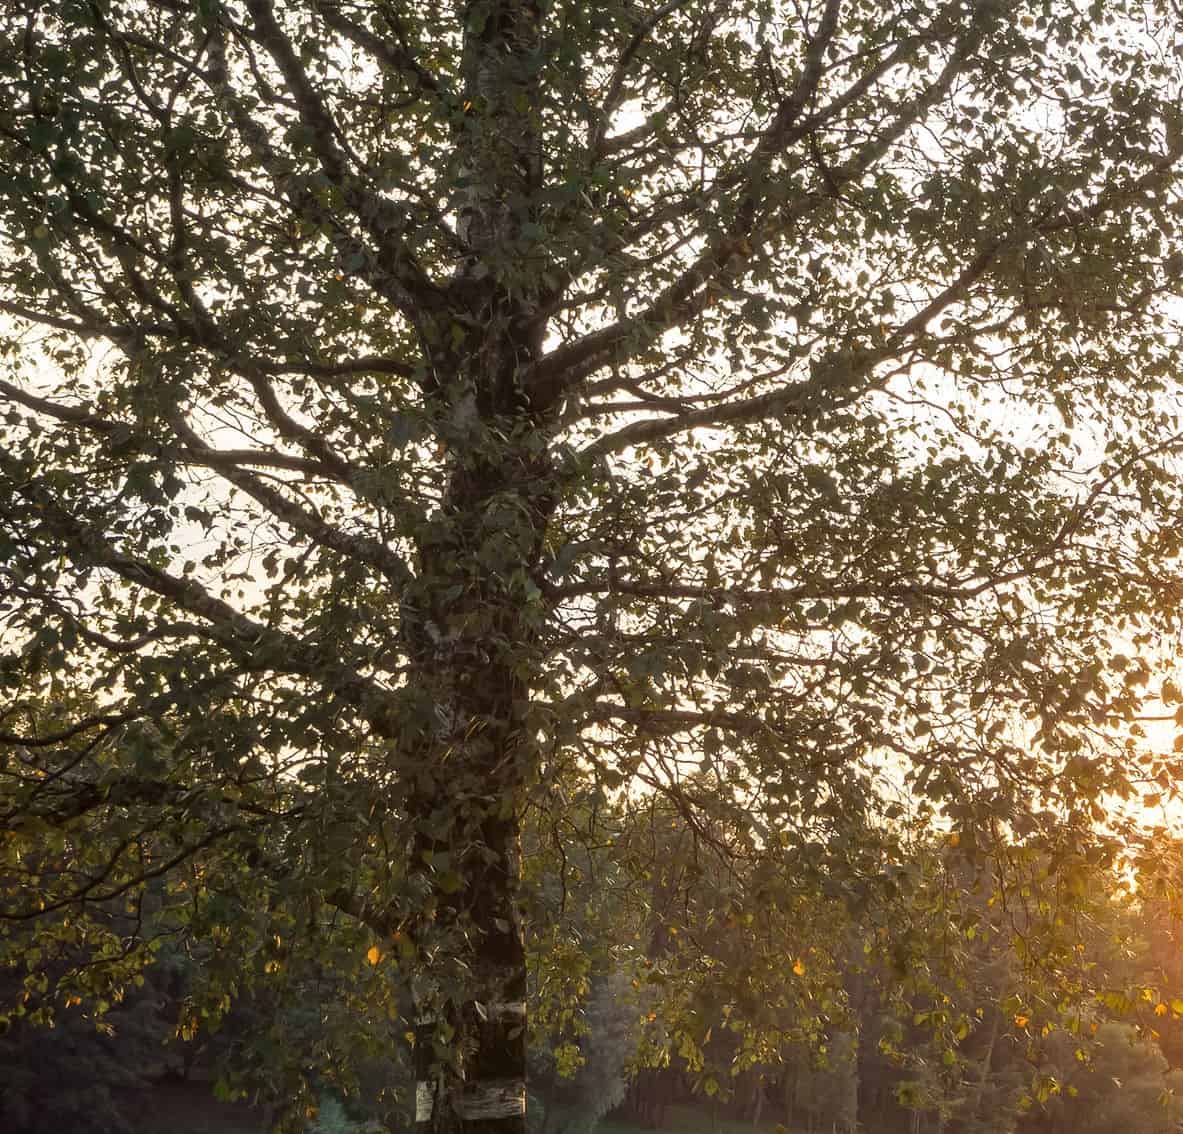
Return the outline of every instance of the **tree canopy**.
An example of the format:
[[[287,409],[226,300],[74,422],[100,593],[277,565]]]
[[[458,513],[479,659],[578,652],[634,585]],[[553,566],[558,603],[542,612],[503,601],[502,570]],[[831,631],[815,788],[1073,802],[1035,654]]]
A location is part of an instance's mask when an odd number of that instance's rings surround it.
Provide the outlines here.
[[[1180,173],[1183,145],[1180,14],[1158,0],[825,0],[672,0],[660,5],[490,0],[433,6],[390,0],[16,0],[0,13],[0,619],[2,853],[0,923],[44,926],[38,950],[90,948],[62,994],[99,996],[143,959],[144,935],[98,913],[165,881],[180,931],[218,939],[228,988],[252,957],[276,964],[345,924],[359,969],[401,974],[405,1003],[390,993],[391,1036],[413,1030],[418,1120],[426,1130],[522,1130],[527,1018],[522,905],[563,924],[568,867],[621,808],[673,819],[684,843],[641,823],[622,836],[620,865],[660,900],[663,856],[682,855],[708,880],[719,923],[796,925],[806,893],[857,909],[907,888],[892,846],[919,821],[999,882],[1050,865],[1066,904],[1137,835],[1130,803],[1168,793],[1180,768],[1137,735],[1148,692],[1174,712],[1179,687],[1152,679],[1160,645],[1178,630]],[[522,825],[551,848],[561,894],[522,889]],[[1049,906],[1015,922],[1056,936],[1063,919]]]

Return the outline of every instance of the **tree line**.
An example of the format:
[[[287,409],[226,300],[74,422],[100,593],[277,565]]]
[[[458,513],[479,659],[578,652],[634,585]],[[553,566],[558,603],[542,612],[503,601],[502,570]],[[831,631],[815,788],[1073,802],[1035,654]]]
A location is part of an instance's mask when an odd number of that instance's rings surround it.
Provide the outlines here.
[[[543,826],[529,825],[524,845],[532,924],[551,928],[527,937],[532,1015],[529,1042],[532,1128],[542,1134],[589,1134],[603,1119],[650,1129],[674,1129],[687,1112],[810,1134],[850,1134],[866,1128],[912,1134],[1115,1134],[1127,1127],[1166,1133],[1183,1121],[1183,890],[1183,844],[1162,842],[1142,861],[1097,861],[1081,867],[1076,892],[1067,895],[1050,847],[1028,848],[1022,884],[947,835],[903,823],[877,833],[882,869],[896,879],[891,895],[841,893],[822,875],[804,880],[769,846],[738,854],[721,827],[708,843],[661,797],[626,794],[611,802],[589,781],[571,792],[570,822],[595,815],[595,836],[556,844]],[[321,1111],[348,1129],[403,1129],[415,1087],[412,979],[392,976],[387,944],[322,908],[297,922],[256,917],[256,934],[244,933],[240,894],[203,881],[199,858],[191,885],[154,884],[137,902],[109,900],[100,911],[115,942],[135,930],[153,946],[111,1004],[95,1005],[82,994],[103,952],[67,936],[69,915],[57,913],[58,933],[25,927],[22,958],[4,971],[4,1129],[33,1134],[50,1118],[67,1134],[144,1131],[153,1091],[170,1082],[200,1083],[194,1093],[254,1104],[251,1121],[316,1132]]]

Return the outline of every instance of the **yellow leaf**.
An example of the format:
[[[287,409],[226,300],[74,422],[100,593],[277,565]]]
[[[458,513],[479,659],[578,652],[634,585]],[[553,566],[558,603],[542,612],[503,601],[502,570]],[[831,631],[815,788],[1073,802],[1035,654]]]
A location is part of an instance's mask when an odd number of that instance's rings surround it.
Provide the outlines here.
[[[1167,1004],[1160,1002],[1155,1005],[1154,1014],[1159,1017],[1168,1015],[1169,1009]]]
[[[803,976],[805,972],[805,966],[803,961],[799,958],[794,961],[794,963],[791,970],[798,976]]]
[[[368,950],[366,955],[368,962],[372,965],[377,965],[382,958],[382,954],[379,948],[375,945]]]

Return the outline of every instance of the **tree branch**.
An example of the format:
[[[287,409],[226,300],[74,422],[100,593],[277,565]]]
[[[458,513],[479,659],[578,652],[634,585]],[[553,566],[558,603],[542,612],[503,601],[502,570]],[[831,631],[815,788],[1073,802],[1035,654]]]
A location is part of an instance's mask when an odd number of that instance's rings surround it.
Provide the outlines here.
[[[129,424],[102,417],[84,406],[68,406],[33,394],[0,378],[0,395],[37,413],[69,425],[79,427],[108,439],[117,439],[121,448],[131,447],[149,453],[157,444],[154,439],[141,435]],[[169,455],[181,457],[178,463],[206,467],[231,466],[249,466],[299,472],[310,477],[337,478],[326,465],[311,459],[267,450],[245,449],[214,449],[200,442],[197,447],[187,446]]]
[[[185,579],[117,550],[106,537],[67,511],[51,494],[23,477],[21,468],[7,455],[0,452],[0,471],[6,474],[19,497],[23,497],[49,533],[65,544],[72,558],[81,563],[104,568],[133,586],[145,588],[163,597],[175,607],[208,622],[207,638],[253,669],[300,675],[316,681],[357,710],[379,735],[388,735],[394,724],[391,712],[391,695],[385,688],[346,665],[332,648],[313,646],[290,634],[255,621],[213,595],[193,579]]]
[[[375,241],[377,252],[349,234],[276,152],[264,127],[234,92],[227,60],[225,30],[220,26],[209,42],[211,85],[230,116],[242,140],[270,176],[279,193],[303,219],[331,233],[344,270],[357,275],[396,306],[416,328],[448,310],[445,295],[435,287],[398,236],[402,224],[392,205],[364,192],[347,170],[346,161],[335,145],[332,122],[303,71],[266,0],[253,0],[252,9],[259,37],[290,81],[298,84],[294,92],[302,122],[309,128],[323,171],[341,191],[356,218]]]
[[[787,148],[825,123],[819,116],[798,122],[800,112],[820,80],[819,58],[832,34],[840,0],[828,0],[827,15],[812,41],[803,73],[792,94],[785,99],[743,168],[742,187],[730,220],[680,276],[665,287],[642,313],[616,322],[553,350],[536,364],[525,381],[535,403],[543,408],[608,363],[620,365],[670,331],[702,313],[712,302],[716,292],[740,276],[757,251],[832,196],[832,186],[846,186],[868,171],[925,110],[946,94],[960,73],[972,36],[957,45],[936,81],[896,109],[890,122],[849,161],[832,170],[825,192],[806,194],[765,224],[761,210],[775,181],[770,175],[773,160]],[[826,115],[837,113],[891,67],[884,61],[826,109]],[[895,54],[899,57],[905,48],[900,44]]]
[[[341,12],[338,0],[315,0],[316,10],[328,26],[339,32],[353,44],[370,54],[376,61],[395,73],[414,82],[418,87],[439,95],[447,94],[442,82],[431,70],[424,66],[406,46],[405,41],[397,48],[364,27],[346,18]]]

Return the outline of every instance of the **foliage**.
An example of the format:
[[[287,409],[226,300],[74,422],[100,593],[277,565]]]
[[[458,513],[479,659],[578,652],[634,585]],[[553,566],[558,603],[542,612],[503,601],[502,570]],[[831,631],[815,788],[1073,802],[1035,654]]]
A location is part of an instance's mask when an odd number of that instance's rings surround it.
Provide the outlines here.
[[[0,1127],[10,1134],[36,1134],[47,1129],[68,1131],[72,1134],[130,1134],[133,1129],[123,1106],[127,1091],[142,1091],[169,1066],[169,1058],[162,1041],[172,1031],[158,1008],[157,991],[149,984],[130,992],[99,1018],[75,1004],[58,1013],[51,1029],[25,1018],[10,1022],[0,1035],[0,1063],[4,1068],[4,1089],[0,1096]],[[0,981],[6,999],[15,999],[13,987],[22,985],[7,972]]]
[[[869,1129],[957,1134],[1051,1134],[1079,1129],[1174,1129],[1179,1068],[1164,1057],[1164,1045],[1183,1017],[1183,986],[1161,976],[1161,948],[1144,933],[1156,898],[1127,889],[1128,877],[1100,871],[1088,880],[1089,901],[1058,909],[1075,944],[1056,957],[1057,979],[1018,948],[1026,936],[1019,896],[1033,907],[1054,907],[1058,879],[1046,869],[1030,876],[1023,895],[1004,894],[968,877],[946,843],[914,845],[911,866],[923,885],[889,908],[895,919],[881,923],[870,910],[830,937],[842,988],[798,991],[798,1000],[783,1000],[769,973],[752,992],[767,998],[766,1016],[745,1010],[744,1023],[728,1027],[735,1005],[694,1049],[677,1044],[663,1066],[637,1070],[619,1119],[641,1127],[682,1128],[679,1107],[691,1102],[715,1121],[780,1124],[790,1130]],[[754,968],[733,957],[681,1007],[667,1000],[648,1026],[690,1031],[708,989],[733,990],[736,966],[750,983]],[[781,985],[802,985],[804,977],[788,938],[782,951]],[[784,1035],[753,1059],[751,1034],[770,1034],[778,1018]],[[686,919],[676,936],[710,946],[703,926]],[[1163,845],[1154,861],[1160,867],[1177,859],[1178,846]],[[666,1052],[659,1043],[648,1050],[654,1063]]]
[[[537,1128],[547,1134],[591,1134],[601,1119],[624,1100],[630,1059],[636,1047],[637,1006],[623,974],[618,972],[603,978],[589,996],[580,1027],[580,1043],[540,1046],[531,1065],[531,1090],[540,1103],[541,1113]]]
[[[1167,1062],[1158,1049],[1138,1035],[1131,1026],[1109,1021],[1101,1025],[1085,1048],[1066,1035],[1052,1047],[1051,1060],[1056,1071],[1057,1093],[1050,1107],[1050,1129],[1080,1131],[1084,1134],[1117,1134],[1132,1129],[1154,1133],[1176,1130],[1183,1119],[1183,1100],[1173,1097],[1183,1083],[1183,1072],[1168,1072]]]
[[[824,1129],[828,1127],[842,1134],[851,1134],[858,1127],[858,1080],[857,1037],[849,1033],[838,1033],[826,1047],[820,1058],[808,1067],[809,1081],[807,1095],[810,1114],[810,1128]]]

